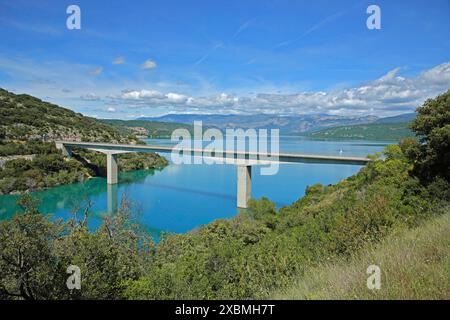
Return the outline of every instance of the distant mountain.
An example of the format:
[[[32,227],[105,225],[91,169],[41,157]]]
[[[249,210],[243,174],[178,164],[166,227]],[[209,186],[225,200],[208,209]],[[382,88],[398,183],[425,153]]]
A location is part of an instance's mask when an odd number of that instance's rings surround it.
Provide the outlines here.
[[[347,140],[347,139],[354,140],[375,140],[398,141],[402,139],[402,138],[414,136],[413,132],[408,127],[409,122],[403,122],[399,123],[376,123],[346,126],[342,126],[306,133],[307,136],[318,139]]]
[[[275,128],[279,128],[282,134],[290,134],[294,135],[303,133],[309,131],[338,126],[368,123],[372,123],[380,119],[375,116],[346,116],[324,115],[312,115],[282,116],[265,114],[253,115],[221,115],[215,114],[211,115],[195,114],[169,114],[158,117],[148,117],[137,119],[140,120],[163,122],[169,122],[187,124],[192,125],[194,121],[202,121],[205,127],[215,127],[220,129],[231,128],[240,128],[244,129],[253,128],[257,129],[262,128],[270,129]]]
[[[390,117],[381,118],[375,121],[375,123],[383,124],[384,123],[401,123],[410,122],[415,118],[417,114],[415,113],[407,113],[399,115]]]
[[[314,138],[323,139],[352,139],[375,140],[390,140],[397,141],[403,138],[414,136],[414,133],[409,129],[409,125],[416,116],[416,113],[407,113],[396,116],[381,118],[372,123],[355,125],[343,126],[334,127],[307,133],[306,135]]]

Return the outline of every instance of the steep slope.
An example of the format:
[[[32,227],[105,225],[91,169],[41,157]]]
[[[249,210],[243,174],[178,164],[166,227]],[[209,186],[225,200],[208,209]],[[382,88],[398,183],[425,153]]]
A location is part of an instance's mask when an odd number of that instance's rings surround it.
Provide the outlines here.
[[[94,141],[125,142],[137,141],[135,139],[122,136],[116,129],[101,123],[92,118],[86,117],[81,114],[41,100],[32,96],[24,94],[17,95],[0,88],[0,139],[13,140],[33,140],[50,141],[57,140]]]
[[[294,286],[274,294],[272,298],[279,299],[434,299],[450,300],[450,212],[434,219],[417,228],[401,232],[390,236],[377,246],[368,246],[364,251],[348,260],[342,259],[324,264],[318,267],[308,269],[302,277],[296,281]],[[380,289],[376,290],[368,290],[367,285],[367,267],[375,264],[381,268]]]

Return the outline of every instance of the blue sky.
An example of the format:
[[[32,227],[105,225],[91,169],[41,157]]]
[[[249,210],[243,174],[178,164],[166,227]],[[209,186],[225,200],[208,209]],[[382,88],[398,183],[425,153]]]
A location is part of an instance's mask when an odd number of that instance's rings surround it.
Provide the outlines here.
[[[450,89],[450,0],[406,1],[229,1],[166,1],[48,1],[0,0],[0,87],[19,93],[28,93],[91,116],[126,119],[170,113],[255,113],[296,114],[319,113],[354,115],[364,114],[391,115],[411,111],[426,98]],[[66,25],[66,8],[73,3],[81,8],[81,30],[67,30]],[[369,30],[366,26],[367,8],[371,3],[381,7],[381,30]]]

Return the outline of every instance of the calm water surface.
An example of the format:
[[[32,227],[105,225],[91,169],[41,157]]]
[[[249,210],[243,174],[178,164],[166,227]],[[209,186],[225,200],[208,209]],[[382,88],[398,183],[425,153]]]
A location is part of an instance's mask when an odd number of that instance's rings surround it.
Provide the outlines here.
[[[138,171],[119,174],[120,183],[115,186],[107,186],[105,178],[95,178],[83,183],[61,186],[32,194],[41,201],[39,209],[45,213],[52,213],[54,218],[70,218],[73,208],[84,207],[88,201],[92,202],[90,227],[94,228],[101,223],[101,216],[114,212],[125,193],[139,213],[139,221],[157,238],[161,231],[181,233],[188,231],[219,218],[229,218],[237,213],[236,202],[236,167],[231,165],[177,165],[171,164],[161,171],[155,170]],[[256,168],[252,171],[252,196],[256,198],[267,196],[279,207],[290,204],[303,196],[306,186],[317,183],[332,184],[358,172],[360,166],[348,165],[305,164],[284,164],[280,166],[278,174],[271,176],[261,176]],[[328,155],[363,156],[382,151],[384,145],[390,142],[350,141],[317,141],[296,137],[280,137],[280,151]],[[20,209],[16,204],[17,196],[0,196],[0,219],[7,219]],[[170,140],[158,139],[147,139],[147,143],[153,145],[171,145]]]

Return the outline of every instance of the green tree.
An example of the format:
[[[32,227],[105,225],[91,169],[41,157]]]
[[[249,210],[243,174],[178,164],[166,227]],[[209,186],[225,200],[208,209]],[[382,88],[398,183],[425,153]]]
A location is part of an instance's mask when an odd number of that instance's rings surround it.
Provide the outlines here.
[[[0,298],[17,299],[50,299],[55,298],[65,282],[61,263],[53,253],[55,243],[62,236],[63,228],[60,223],[53,223],[47,218],[39,213],[36,207],[36,203],[28,194],[18,202],[24,209],[24,213],[15,215],[10,221],[0,221]]]
[[[422,106],[417,109],[418,115],[411,125],[411,129],[416,133],[419,139],[420,143],[409,149],[408,153],[414,162],[414,167],[413,172],[424,182],[428,183],[433,181],[436,177],[440,177],[448,181],[450,180],[450,90],[445,93],[433,99],[427,100]]]

